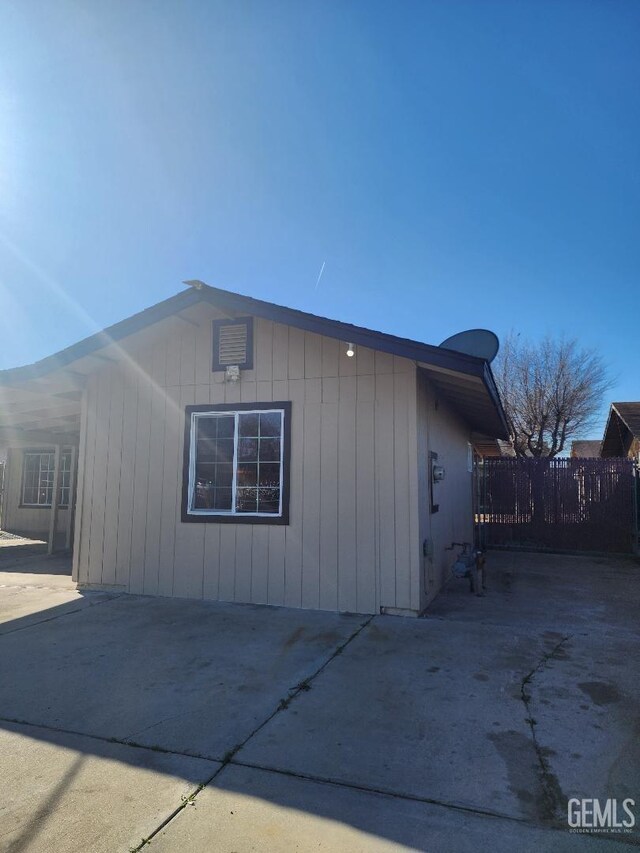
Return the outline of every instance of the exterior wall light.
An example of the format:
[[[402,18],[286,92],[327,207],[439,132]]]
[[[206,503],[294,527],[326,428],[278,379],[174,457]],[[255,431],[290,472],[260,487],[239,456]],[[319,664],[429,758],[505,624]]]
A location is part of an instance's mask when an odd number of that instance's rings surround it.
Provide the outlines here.
[[[237,365],[230,365],[226,367],[225,376],[225,381],[231,383],[237,383],[240,378],[240,367]]]
[[[355,355],[355,351],[354,346],[352,343],[348,343],[347,348],[346,355],[351,358]]]

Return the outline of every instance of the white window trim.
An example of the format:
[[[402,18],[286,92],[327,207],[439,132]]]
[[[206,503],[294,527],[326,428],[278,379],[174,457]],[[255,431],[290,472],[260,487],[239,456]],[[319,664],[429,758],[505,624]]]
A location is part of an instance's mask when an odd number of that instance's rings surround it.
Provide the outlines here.
[[[189,474],[187,506],[187,514],[195,516],[217,516],[247,518],[251,517],[270,518],[283,518],[284,466],[284,449],[285,410],[278,408],[258,408],[237,410],[231,409],[212,412],[191,412],[189,459]],[[238,440],[238,423],[239,415],[262,414],[275,413],[280,414],[279,508],[278,513],[252,512],[236,511],[237,472],[238,456],[237,452]],[[193,509],[197,444],[197,422],[199,418],[227,417],[234,416],[234,440],[232,490],[232,508],[229,510]]]
[[[26,487],[25,478],[27,457],[32,456],[37,456],[50,455],[55,457],[54,450],[40,450],[28,451],[23,452],[23,461],[21,490],[20,497],[20,507],[25,508],[37,508],[44,509],[51,508],[53,502],[29,502],[25,500],[25,491]],[[60,457],[60,477],[63,473],[62,464],[62,459],[63,455],[71,453],[71,449],[67,447],[62,449]],[[69,503],[58,502],[58,509],[68,509]],[[38,474],[38,492],[40,489],[41,461],[40,460]],[[70,482],[68,488],[69,494],[69,502],[71,499],[71,484]],[[59,479],[59,491],[63,490]],[[71,470],[71,465],[68,470],[64,472],[70,474]]]

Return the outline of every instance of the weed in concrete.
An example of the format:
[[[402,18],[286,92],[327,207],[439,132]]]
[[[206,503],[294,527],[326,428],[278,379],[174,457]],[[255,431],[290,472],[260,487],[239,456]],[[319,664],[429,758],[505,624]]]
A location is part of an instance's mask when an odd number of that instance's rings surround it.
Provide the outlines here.
[[[227,751],[222,757],[221,762],[223,767],[230,763],[238,751],[242,748],[243,744],[239,743]]]
[[[564,798],[557,778],[550,768],[548,760],[548,750],[541,746],[538,740],[536,732],[537,720],[531,715],[531,705],[532,695],[526,688],[530,685],[537,674],[544,669],[551,660],[563,651],[563,647],[572,637],[564,636],[553,648],[550,652],[544,654],[538,663],[521,681],[520,696],[527,713],[525,720],[529,727],[534,748],[538,762],[542,791],[541,809],[543,818],[551,822],[557,822],[559,818],[559,807]]]

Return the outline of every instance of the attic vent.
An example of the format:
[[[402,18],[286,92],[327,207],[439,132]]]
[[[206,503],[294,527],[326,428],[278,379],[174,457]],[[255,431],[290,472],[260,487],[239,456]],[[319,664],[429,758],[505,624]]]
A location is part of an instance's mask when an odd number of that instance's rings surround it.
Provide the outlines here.
[[[244,369],[251,369],[253,365],[253,329],[251,316],[234,320],[213,320],[213,371],[225,370],[227,366],[236,365]]]

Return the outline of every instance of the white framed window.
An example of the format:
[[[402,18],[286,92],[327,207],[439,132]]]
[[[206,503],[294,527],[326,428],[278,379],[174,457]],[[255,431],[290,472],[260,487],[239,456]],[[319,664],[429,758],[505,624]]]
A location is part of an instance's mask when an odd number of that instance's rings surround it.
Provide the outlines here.
[[[51,451],[25,451],[23,459],[22,499],[21,504],[25,506],[44,507],[51,506],[53,490],[55,458],[55,453]],[[63,508],[69,505],[71,482],[71,449],[64,449],[60,456],[59,491],[59,498],[58,505]]]
[[[260,523],[288,523],[288,483],[290,402],[239,404],[224,406],[189,406],[186,411],[185,438],[185,465],[183,489],[183,521],[209,520]]]
[[[59,507],[65,508],[69,506],[71,487],[71,450],[61,452],[60,461],[59,486]]]

